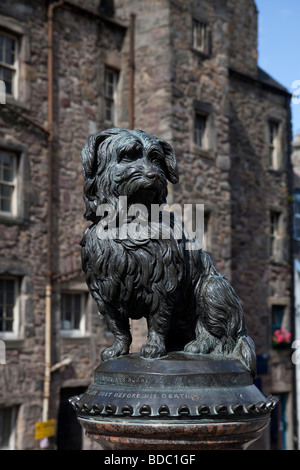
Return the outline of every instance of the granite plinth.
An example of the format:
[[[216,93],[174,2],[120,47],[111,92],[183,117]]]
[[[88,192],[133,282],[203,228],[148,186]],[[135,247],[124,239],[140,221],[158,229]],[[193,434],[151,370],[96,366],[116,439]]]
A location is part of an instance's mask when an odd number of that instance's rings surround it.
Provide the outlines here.
[[[263,430],[269,422],[271,410],[276,406],[277,398],[271,396],[265,397],[253,383],[250,373],[240,361],[209,355],[190,355],[183,353],[171,353],[166,357],[154,360],[143,359],[137,354],[132,354],[102,363],[96,370],[94,382],[83,395],[71,398],[70,402],[76,411],[78,419],[89,437],[97,441],[104,449],[154,449],[159,450],[244,449],[260,437]]]

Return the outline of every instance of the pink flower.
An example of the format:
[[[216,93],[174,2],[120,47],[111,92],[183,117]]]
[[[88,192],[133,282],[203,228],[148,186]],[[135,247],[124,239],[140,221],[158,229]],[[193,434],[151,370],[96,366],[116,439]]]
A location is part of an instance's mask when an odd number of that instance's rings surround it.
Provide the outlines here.
[[[278,334],[277,337],[278,342],[280,343],[284,341],[284,336],[282,334]]]
[[[288,344],[290,341],[291,337],[291,333],[286,330],[285,328],[281,328],[274,331],[273,339],[274,343],[279,344]]]

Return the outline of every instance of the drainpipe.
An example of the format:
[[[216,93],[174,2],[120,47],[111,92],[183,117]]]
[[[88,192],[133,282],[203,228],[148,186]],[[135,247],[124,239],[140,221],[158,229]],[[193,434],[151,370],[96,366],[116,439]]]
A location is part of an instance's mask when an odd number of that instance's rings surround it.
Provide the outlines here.
[[[48,133],[49,131],[48,140],[48,203],[47,226],[48,247],[47,262],[47,280],[45,290],[45,350],[43,406],[42,421],[47,421],[49,417],[50,385],[51,387],[51,323],[52,301],[52,207],[53,191],[52,170],[54,132],[53,125],[53,22],[54,10],[63,4],[65,0],[61,0],[48,6],[48,12]]]
[[[129,128],[134,130],[134,71],[135,67],[134,48],[134,40],[135,18],[135,14],[131,13],[130,18],[130,36],[129,67]]]

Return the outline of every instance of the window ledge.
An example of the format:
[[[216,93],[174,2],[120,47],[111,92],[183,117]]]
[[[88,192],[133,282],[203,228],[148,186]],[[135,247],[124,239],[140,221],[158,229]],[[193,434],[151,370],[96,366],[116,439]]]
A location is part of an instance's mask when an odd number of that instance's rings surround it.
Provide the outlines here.
[[[10,225],[17,225],[21,226],[24,225],[28,225],[29,222],[26,220],[20,217],[11,215],[7,215],[0,213],[0,224],[12,226]]]
[[[207,60],[211,58],[211,55],[207,53],[202,52],[192,47],[191,49],[192,53],[204,60]]]
[[[86,333],[77,332],[77,331],[70,332],[66,332],[61,330],[60,333],[61,338],[68,340],[79,340],[81,339],[85,340],[90,339],[90,335]]]
[[[284,260],[280,260],[270,257],[269,259],[269,263],[275,266],[281,266],[288,267],[289,265],[289,263],[288,262]]]
[[[107,128],[112,128],[116,127],[114,123],[111,121],[105,120],[104,118],[104,126]]]
[[[271,167],[269,167],[268,170],[268,172],[275,175],[276,176],[280,176],[286,173],[286,170],[282,168],[278,169],[275,169]]]
[[[214,150],[210,149],[205,149],[194,144],[193,144],[191,148],[191,153],[194,154],[201,156],[205,158],[211,159],[215,159],[216,157],[216,153]]]
[[[24,345],[24,339],[16,336],[7,336],[4,334],[0,334],[0,340],[3,341],[4,341],[6,349],[21,349]]]
[[[29,104],[22,102],[12,96],[8,95],[6,95],[6,104],[7,104],[14,107],[19,108],[25,111],[29,111],[30,109]],[[5,104],[4,105],[5,107]]]

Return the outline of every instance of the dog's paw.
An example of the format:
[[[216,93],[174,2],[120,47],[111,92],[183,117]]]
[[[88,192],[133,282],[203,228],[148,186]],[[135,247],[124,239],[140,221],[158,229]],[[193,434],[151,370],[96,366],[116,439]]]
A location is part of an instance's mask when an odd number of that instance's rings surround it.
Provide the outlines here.
[[[102,361],[106,361],[110,359],[114,359],[120,356],[125,355],[129,353],[129,347],[126,346],[121,343],[117,342],[115,342],[111,347],[107,348],[102,351],[101,356]]]
[[[201,351],[201,346],[199,341],[195,340],[186,345],[184,349],[184,352],[191,354],[199,354]]]
[[[185,346],[184,351],[185,352],[189,354],[208,354],[213,350],[213,346],[210,341],[209,341],[197,339],[192,341]]]
[[[166,349],[164,344],[153,343],[149,341],[147,341],[142,347],[140,353],[141,357],[151,359],[155,359],[166,355]]]

